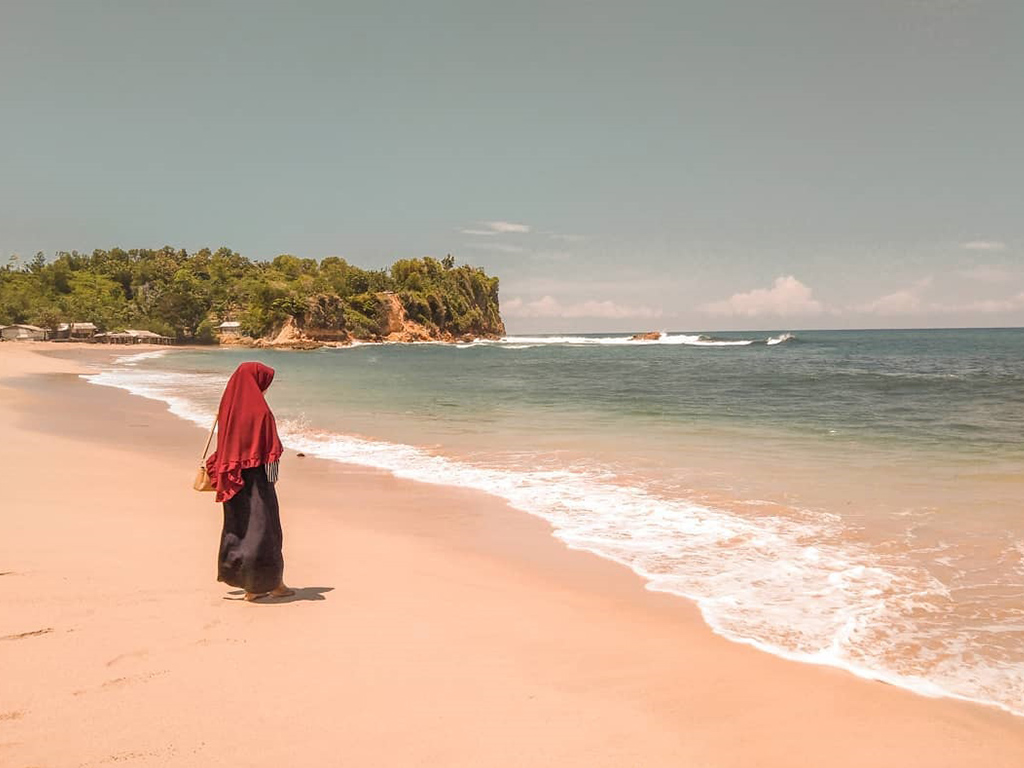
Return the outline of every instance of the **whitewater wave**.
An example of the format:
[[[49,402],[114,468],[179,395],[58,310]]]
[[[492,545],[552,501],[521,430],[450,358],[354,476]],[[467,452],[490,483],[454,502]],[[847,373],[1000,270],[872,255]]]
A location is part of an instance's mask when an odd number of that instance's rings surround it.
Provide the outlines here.
[[[734,339],[718,338],[704,334],[674,334],[663,332],[655,339],[638,339],[631,336],[616,335],[612,336],[581,336],[577,335],[551,336],[510,336],[497,340],[479,340],[471,343],[466,346],[493,345],[513,349],[523,349],[547,345],[578,346],[648,346],[653,345],[711,347],[743,347],[755,345],[767,345],[772,346],[794,340],[795,336],[789,333],[767,338]]]
[[[507,458],[490,462],[459,460],[410,445],[354,437],[311,428],[304,419],[280,419],[281,438],[287,447],[329,460],[372,467],[412,481],[477,489],[502,498],[514,507],[547,520],[560,541],[627,566],[646,580],[649,589],[693,599],[711,628],[723,636],[793,660],[842,668],[862,677],[884,681],[929,696],[948,696],[992,705],[1024,717],[1024,669],[985,662],[973,651],[970,636],[940,634],[908,618],[943,606],[949,595],[947,587],[924,570],[890,562],[869,548],[851,541],[840,518],[822,513],[782,513],[769,502],[753,505],[749,515],[660,494],[642,485],[619,483],[613,470],[600,467],[543,468],[518,466]],[[115,387],[166,403],[172,413],[207,429],[224,376],[148,371],[128,366],[83,377],[95,384]]]
[[[82,374],[82,378],[94,384],[122,389],[132,394],[164,402],[172,414],[182,419],[208,428],[216,412],[215,408],[204,407],[196,400],[213,397],[215,403],[217,395],[224,386],[225,376],[217,374],[182,373],[129,369],[120,371],[105,370],[94,374]]]
[[[173,350],[163,350],[156,350],[120,356],[114,358],[114,363],[124,365],[132,366],[136,365],[141,361],[159,358],[165,356]]]

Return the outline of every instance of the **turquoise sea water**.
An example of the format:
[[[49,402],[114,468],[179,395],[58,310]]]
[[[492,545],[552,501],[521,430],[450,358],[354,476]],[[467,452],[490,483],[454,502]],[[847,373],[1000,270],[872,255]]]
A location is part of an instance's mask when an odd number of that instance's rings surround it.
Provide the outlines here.
[[[227,375],[242,360],[260,359],[279,371],[269,396],[288,446],[335,460],[372,465],[415,480],[481,488],[551,522],[559,539],[627,565],[646,578],[650,587],[695,599],[713,630],[795,660],[836,665],[928,694],[962,696],[1024,714],[1024,352],[1023,330],[667,334],[656,342],[631,342],[624,336],[520,337],[462,345],[369,345],[304,353],[227,349],[129,355],[91,380],[166,401],[178,415],[207,425]]]

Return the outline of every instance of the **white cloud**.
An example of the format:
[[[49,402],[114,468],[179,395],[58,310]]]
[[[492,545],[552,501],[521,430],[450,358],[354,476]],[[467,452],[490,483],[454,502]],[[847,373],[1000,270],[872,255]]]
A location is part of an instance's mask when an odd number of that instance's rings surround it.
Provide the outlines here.
[[[962,243],[962,247],[967,250],[984,251],[1000,251],[1005,250],[1007,246],[1004,242],[992,240],[975,240]]]
[[[484,221],[476,223],[478,226],[458,229],[458,231],[463,234],[475,236],[492,236],[502,234],[523,234],[528,233],[532,230],[529,225],[504,221]]]
[[[931,277],[927,277],[918,281],[911,286],[880,297],[854,308],[858,311],[867,314],[888,315],[915,314],[930,308],[924,303],[922,294],[930,286],[932,281]]]
[[[532,228],[528,225],[503,221],[489,221],[487,222],[481,222],[487,227],[495,232],[504,233],[529,233]]]
[[[533,301],[525,302],[520,298],[514,298],[501,304],[503,316],[519,318],[599,318],[612,319],[635,318],[654,318],[662,316],[662,310],[647,307],[622,305],[608,300],[602,301],[592,300],[564,305],[550,294]]]
[[[962,303],[948,303],[937,301],[927,301],[924,295],[933,282],[929,276],[908,287],[880,297],[870,302],[851,308],[857,312],[882,316],[905,315],[944,315],[995,314],[1011,312],[1024,309],[1024,291],[1008,297],[979,299]]]
[[[786,317],[805,315],[816,315],[824,312],[820,302],[813,298],[811,289],[792,276],[781,276],[776,278],[771,289],[755,289],[748,292],[737,293],[725,300],[704,304],[699,308],[703,311],[715,315],[753,317],[768,315]]]
[[[858,307],[859,311],[870,314],[888,315],[899,314],[913,314],[921,311],[923,307],[920,296],[911,289],[904,289],[881,297]]]
[[[949,307],[947,311],[958,313],[970,313],[993,314],[1009,312],[1024,308],[1024,291],[1015,296],[1005,299],[994,299],[980,300],[959,306]]]

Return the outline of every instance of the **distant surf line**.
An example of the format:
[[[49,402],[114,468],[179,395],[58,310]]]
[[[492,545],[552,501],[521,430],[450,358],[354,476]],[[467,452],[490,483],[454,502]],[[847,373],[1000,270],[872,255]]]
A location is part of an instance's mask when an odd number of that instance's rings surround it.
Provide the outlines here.
[[[655,346],[740,347],[758,345],[773,346],[796,340],[795,334],[789,333],[760,338],[740,339],[727,339],[705,334],[676,334],[661,332],[658,338],[638,338],[634,335],[558,335],[526,336],[510,335],[498,340],[486,340],[482,339],[460,345],[466,347],[481,345],[507,346],[520,349],[545,345],[580,346]]]

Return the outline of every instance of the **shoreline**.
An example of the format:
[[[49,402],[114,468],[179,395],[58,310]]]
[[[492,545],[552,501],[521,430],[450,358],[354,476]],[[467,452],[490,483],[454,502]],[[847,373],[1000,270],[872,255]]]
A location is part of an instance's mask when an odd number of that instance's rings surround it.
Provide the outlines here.
[[[646,589],[684,600],[697,608],[705,625],[716,635],[789,661],[837,669],[868,681],[882,682],[930,698],[948,698],[998,709],[1020,718],[1024,716],[1019,700],[997,693],[1012,690],[1007,686],[988,696],[950,687],[944,679],[931,677],[926,671],[900,670],[897,665],[871,664],[871,660],[827,650],[804,652],[761,637],[755,633],[744,633],[744,627],[731,626],[718,610],[714,594],[700,591],[698,582],[667,578],[663,572],[645,569],[639,561],[617,556],[615,550],[585,541],[575,543],[571,529],[543,503],[502,488],[507,478],[497,468],[498,476],[474,473],[472,467],[448,452],[423,454],[424,434],[409,442],[407,432],[385,438],[345,432],[332,432],[328,441],[286,429],[282,434],[286,447],[329,461],[378,470],[393,477],[456,489],[481,491],[521,512],[545,521],[545,530],[563,546],[592,554],[634,573]],[[122,381],[116,373],[108,380],[105,374],[84,377],[94,384],[113,387],[151,400],[167,408],[176,417],[206,430],[212,414],[210,401],[205,401],[205,414],[200,414],[194,401],[163,389]],[[842,456],[825,457],[816,454],[811,465],[808,456],[794,454],[783,462],[788,469],[783,492],[766,494],[763,487],[751,497],[758,503],[787,504],[787,493],[805,494],[807,489],[799,484],[800,477],[826,469],[835,461],[843,462]],[[361,456],[360,444],[365,439],[372,446],[396,449],[404,458],[398,465],[387,457]],[[697,505],[730,510],[737,500],[721,495],[714,497],[702,486]],[[833,497],[809,507],[827,510],[831,504],[851,503],[847,488],[831,487],[825,493]],[[337,449],[333,439],[356,442],[350,449]],[[907,503],[927,503],[918,488],[914,497],[905,499]],[[705,437],[700,446],[689,446],[702,454],[711,452]],[[752,467],[746,466],[740,474],[749,482],[752,478]],[[886,481],[873,466],[871,480]],[[784,474],[772,469],[766,474],[779,478]],[[125,359],[132,366],[135,357],[146,357],[149,352]],[[178,368],[187,375],[189,369],[171,363],[171,369]],[[826,546],[822,540],[807,543],[820,547]],[[422,459],[428,464],[416,466],[417,459]],[[807,505],[806,495],[801,496],[801,504]],[[759,439],[759,435],[749,435],[751,441]],[[760,619],[765,620],[766,611],[761,610]],[[409,457],[407,451],[421,455]]]
[[[691,603],[644,589],[641,578],[611,562],[564,546],[544,522],[479,491],[419,484],[363,468],[289,454],[281,488],[288,578],[304,597],[287,605],[239,606],[223,602],[225,589],[210,576],[218,524],[212,504],[188,487],[201,444],[201,430],[170,415],[162,403],[80,381],[73,363],[31,351],[0,349],[0,422],[15,435],[1,453],[12,477],[24,478],[13,490],[13,513],[3,514],[11,539],[0,543],[0,570],[20,582],[11,609],[0,616],[0,636],[19,639],[0,648],[0,676],[15,683],[0,694],[0,756],[62,765],[132,752],[144,764],[204,764],[241,746],[250,766],[327,755],[340,718],[363,724],[344,728],[360,764],[406,765],[428,756],[447,764],[678,764],[682,758],[708,765],[864,765],[1017,765],[1024,761],[1024,722],[996,709],[949,699],[935,699],[862,680],[835,668],[790,662],[714,634]],[[311,739],[281,752],[272,734],[254,734],[259,748],[209,727],[167,701],[183,701],[176,689],[203,691],[224,672],[203,654],[234,668],[233,650],[252,661],[278,649],[297,651],[298,699],[294,676],[272,673],[270,691],[299,711],[282,715]],[[79,530],[83,510],[68,507],[68,490],[88,479],[88,514],[102,532],[126,544],[123,525],[146,540],[149,553],[131,553],[122,564],[79,554],[48,522]],[[115,749],[82,734],[77,719],[93,720],[110,706],[130,721]],[[139,576],[172,554],[182,559],[181,587],[121,581],[118,574]],[[384,734],[361,707],[368,698],[393,729],[412,723],[411,745],[370,743],[365,734]],[[159,750],[146,718],[168,717],[185,728],[174,754]],[[62,486],[25,484],[34,471],[30,448],[66,469]],[[340,637],[351,656],[379,672],[371,681],[333,654],[329,640]],[[102,595],[113,595],[131,643],[105,624]],[[102,589],[74,592],[69,605],[60,605],[61,584],[84,575]],[[160,630],[200,636],[187,648],[170,648],[160,640]],[[46,742],[47,726],[71,732],[67,745]],[[185,743],[201,749],[193,763],[180,751]],[[361,696],[334,696],[340,680]],[[443,716],[415,707],[409,702],[430,701]],[[332,592],[301,591],[312,583],[331,584]],[[118,677],[107,668],[125,665],[136,674]],[[75,644],[101,634],[107,645]],[[510,723],[531,728],[529,744]],[[81,663],[61,664],[62,649]],[[326,729],[309,731],[303,717]]]

